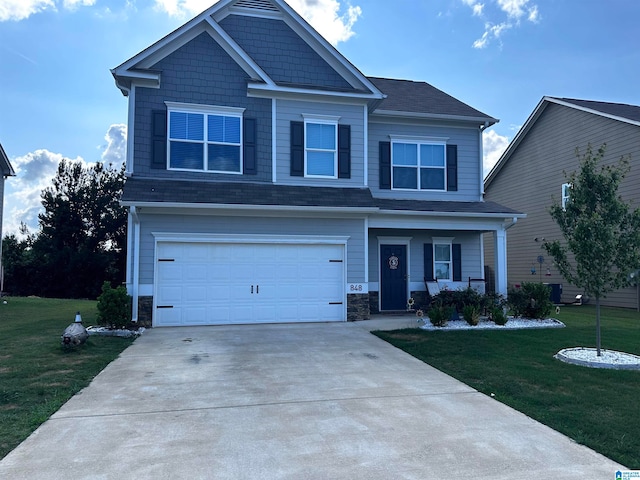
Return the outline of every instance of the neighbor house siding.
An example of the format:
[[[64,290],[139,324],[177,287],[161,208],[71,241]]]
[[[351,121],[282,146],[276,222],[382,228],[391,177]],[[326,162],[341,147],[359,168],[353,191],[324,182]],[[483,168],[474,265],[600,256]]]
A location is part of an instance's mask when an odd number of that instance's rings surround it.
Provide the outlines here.
[[[151,232],[180,233],[186,237],[190,234],[265,235],[341,236],[347,236],[347,282],[360,283],[365,281],[365,248],[364,219],[300,218],[293,217],[283,218],[260,216],[172,215],[140,214],[141,225],[140,260],[140,284],[152,284],[154,271],[154,237]]]
[[[478,129],[452,126],[428,126],[411,123],[381,123],[377,120],[370,123],[368,133],[369,170],[368,175],[369,185],[374,196],[388,198],[469,201],[480,201],[480,186],[479,133]],[[458,173],[458,184],[457,191],[440,192],[410,191],[403,191],[384,189],[380,189],[379,142],[390,142],[390,135],[407,135],[425,137],[437,137],[446,138],[447,144],[457,145]]]
[[[574,152],[578,146],[582,156],[589,142],[596,151],[603,143],[607,144],[604,164],[616,164],[622,155],[631,154],[631,169],[618,191],[626,201],[632,201],[636,207],[640,202],[640,127],[554,104],[549,104],[486,190],[485,198],[526,213],[527,217],[518,221],[507,233],[508,278],[511,285],[529,281],[539,281],[563,284],[563,301],[571,301],[582,291],[571,285],[562,278],[543,248],[541,238],[548,240],[563,239],[560,230],[549,214],[549,208],[553,202],[561,202],[561,185],[567,181],[563,172],[569,174],[579,169],[579,160]],[[602,302],[606,305],[629,307],[636,307],[636,288],[626,288],[611,293]],[[492,235],[485,235],[486,265],[493,266],[494,256]],[[540,277],[540,266],[536,260],[540,254],[545,258]],[[532,266],[537,272],[531,275]],[[551,275],[546,275],[548,266]]]
[[[360,105],[353,105],[336,103],[283,100],[277,100],[276,105],[277,118],[276,122],[277,168],[276,166],[277,183],[325,186],[364,186],[364,107]],[[308,178],[290,175],[290,164],[291,160],[290,147],[291,121],[302,122],[304,114],[339,116],[338,124],[351,125],[351,173],[350,178],[331,179]]]
[[[161,177],[233,181],[246,181],[248,176],[251,181],[271,181],[271,100],[246,97],[248,76],[214,40],[205,32],[198,36],[156,64],[153,69],[161,71],[161,81],[159,89],[136,87],[135,106],[134,174]],[[152,151],[151,128],[152,114],[154,110],[166,110],[165,101],[245,108],[244,117],[257,119],[257,174],[251,176],[210,173],[168,171],[164,169],[151,168]]]

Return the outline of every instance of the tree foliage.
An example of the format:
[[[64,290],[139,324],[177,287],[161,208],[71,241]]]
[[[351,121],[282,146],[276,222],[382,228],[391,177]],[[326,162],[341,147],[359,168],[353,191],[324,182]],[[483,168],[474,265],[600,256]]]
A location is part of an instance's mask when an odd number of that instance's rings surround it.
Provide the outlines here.
[[[617,165],[599,165],[605,154],[606,143],[595,152],[589,144],[580,162],[580,170],[567,176],[570,187],[569,198],[564,208],[558,203],[554,203],[550,209],[550,214],[561,230],[565,242],[554,240],[543,245],[548,254],[552,257],[561,275],[569,282],[584,290],[587,295],[596,299],[597,335],[597,347],[600,354],[600,298],[630,283],[629,273],[640,266],[640,209],[631,210],[618,194],[619,185],[629,170],[629,157],[622,157]],[[580,153],[576,148],[576,154],[580,159]]]
[[[63,160],[59,165],[51,186],[42,191],[41,195],[44,212],[39,215],[39,231],[22,241],[11,235],[4,240],[3,257],[6,269],[5,290],[14,294],[32,294],[50,297],[81,298],[96,298],[100,293],[103,282],[121,283],[124,278],[126,248],[126,210],[118,204],[124,182],[124,168],[116,170],[99,163],[86,167],[79,163]]]

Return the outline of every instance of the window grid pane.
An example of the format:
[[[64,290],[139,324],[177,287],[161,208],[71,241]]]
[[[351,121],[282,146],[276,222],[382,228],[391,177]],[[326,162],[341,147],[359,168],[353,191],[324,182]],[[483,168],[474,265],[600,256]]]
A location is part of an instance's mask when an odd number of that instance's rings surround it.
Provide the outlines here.
[[[434,268],[436,279],[450,280],[450,262],[436,262]]]
[[[335,176],[335,156],[333,152],[311,151],[307,151],[307,175],[330,176]]]
[[[440,168],[420,168],[420,188],[427,190],[444,190],[445,182],[445,174],[444,169]]]
[[[188,113],[182,112],[170,112],[170,132],[169,134],[171,139],[202,141],[204,140],[204,116],[201,114]]]
[[[420,162],[421,166],[434,167],[445,167],[445,151],[443,145],[420,144]]]
[[[204,145],[200,143],[187,142],[171,141],[170,144],[170,168],[203,170],[204,167],[203,162],[204,157],[203,152]]]
[[[208,147],[208,164],[207,169],[210,171],[240,172],[240,146],[209,144]]]
[[[451,246],[448,244],[434,244],[434,259],[437,261],[447,261],[447,262],[451,260]]]
[[[417,189],[417,169],[410,167],[393,167],[393,187],[401,189]]]
[[[393,164],[396,166],[400,165],[405,166],[417,166],[418,163],[417,144],[395,143],[393,145]]]
[[[335,150],[336,146],[336,125],[322,124],[306,123],[306,146],[308,149]]]

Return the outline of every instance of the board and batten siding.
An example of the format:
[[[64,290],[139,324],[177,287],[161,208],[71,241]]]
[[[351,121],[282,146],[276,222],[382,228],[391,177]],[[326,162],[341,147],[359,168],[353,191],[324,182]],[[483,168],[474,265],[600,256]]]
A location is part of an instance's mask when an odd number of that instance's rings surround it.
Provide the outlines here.
[[[140,267],[140,284],[152,284],[154,272],[154,251],[155,239],[151,232],[179,233],[187,237],[192,234],[257,235],[272,235],[331,236],[344,236],[349,237],[346,250],[347,268],[347,282],[352,283],[362,283],[365,279],[365,239],[363,219],[312,218],[301,218],[291,217],[283,218],[264,216],[173,215],[141,214]]]
[[[368,148],[369,170],[368,176],[369,186],[374,196],[384,198],[413,199],[447,201],[481,201],[480,189],[481,161],[479,157],[479,132],[477,128],[467,128],[452,126],[426,126],[409,122],[405,123],[381,123],[377,121],[369,122],[368,139]],[[407,135],[421,137],[436,137],[447,138],[447,143],[457,145],[458,165],[458,189],[454,192],[435,192],[380,189],[379,170],[379,141],[390,141],[390,135]]]
[[[248,76],[236,63],[208,34],[204,32],[160,61],[153,68],[161,71],[161,79],[160,88],[135,87],[135,102],[133,169],[134,175],[154,176],[160,178],[177,178],[194,180],[251,181],[270,182],[272,177],[271,144],[271,100],[267,99],[247,97],[247,86]],[[244,118],[256,118],[257,138],[257,175],[244,175],[200,172],[189,172],[152,168],[152,111],[157,110],[166,111],[165,101],[213,106],[223,106],[244,108]]]
[[[277,162],[276,171],[277,183],[316,186],[354,187],[364,185],[364,106],[341,103],[336,103],[287,100],[280,99],[276,101],[276,134]],[[309,178],[290,175],[290,163],[291,159],[290,148],[290,125],[292,121],[303,122],[303,114],[309,114],[335,116],[339,117],[338,124],[351,125],[351,177],[335,179]]]
[[[433,237],[453,238],[453,243],[461,244],[462,263],[461,268],[461,278],[463,282],[467,282],[469,277],[474,278],[483,278],[483,268],[481,258],[481,250],[480,233],[472,232],[429,230],[399,230],[371,229],[369,233],[369,282],[379,282],[379,244],[378,237],[411,237],[409,253],[410,258],[409,277],[412,283],[422,283],[422,288],[414,288],[418,290],[425,290],[424,283],[424,243],[433,243]]]
[[[560,202],[562,184],[567,182],[564,172],[569,173],[579,170],[579,158],[575,155],[576,146],[583,155],[589,142],[596,151],[604,143],[608,143],[603,164],[615,164],[624,155],[631,154],[631,169],[620,186],[619,193],[626,202],[632,201],[634,208],[640,206],[640,127],[552,103],[546,108],[486,190],[485,198],[527,214],[527,218],[521,219],[507,231],[508,281],[510,285],[531,281],[563,284],[563,301],[572,302],[577,294],[583,292],[563,279],[541,246],[541,238],[563,240],[560,230],[547,211],[553,202]],[[602,301],[603,305],[637,308],[637,292],[635,286],[609,293]],[[494,255],[492,235],[485,235],[485,263],[492,267]],[[540,254],[545,258],[541,278],[539,272],[540,266],[536,260]],[[533,266],[536,270],[535,274],[530,274]],[[548,266],[550,275],[546,275]]]

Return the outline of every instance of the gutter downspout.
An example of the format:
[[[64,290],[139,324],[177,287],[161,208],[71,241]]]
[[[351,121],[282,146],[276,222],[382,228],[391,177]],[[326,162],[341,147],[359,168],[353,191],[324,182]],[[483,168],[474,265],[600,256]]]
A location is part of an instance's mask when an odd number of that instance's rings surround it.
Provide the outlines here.
[[[131,242],[133,249],[133,273],[131,293],[132,297],[132,322],[138,323],[138,314],[139,308],[138,304],[139,298],[139,258],[140,236],[140,221],[138,216],[138,212],[135,206],[130,206],[130,214],[133,221],[133,238]]]

